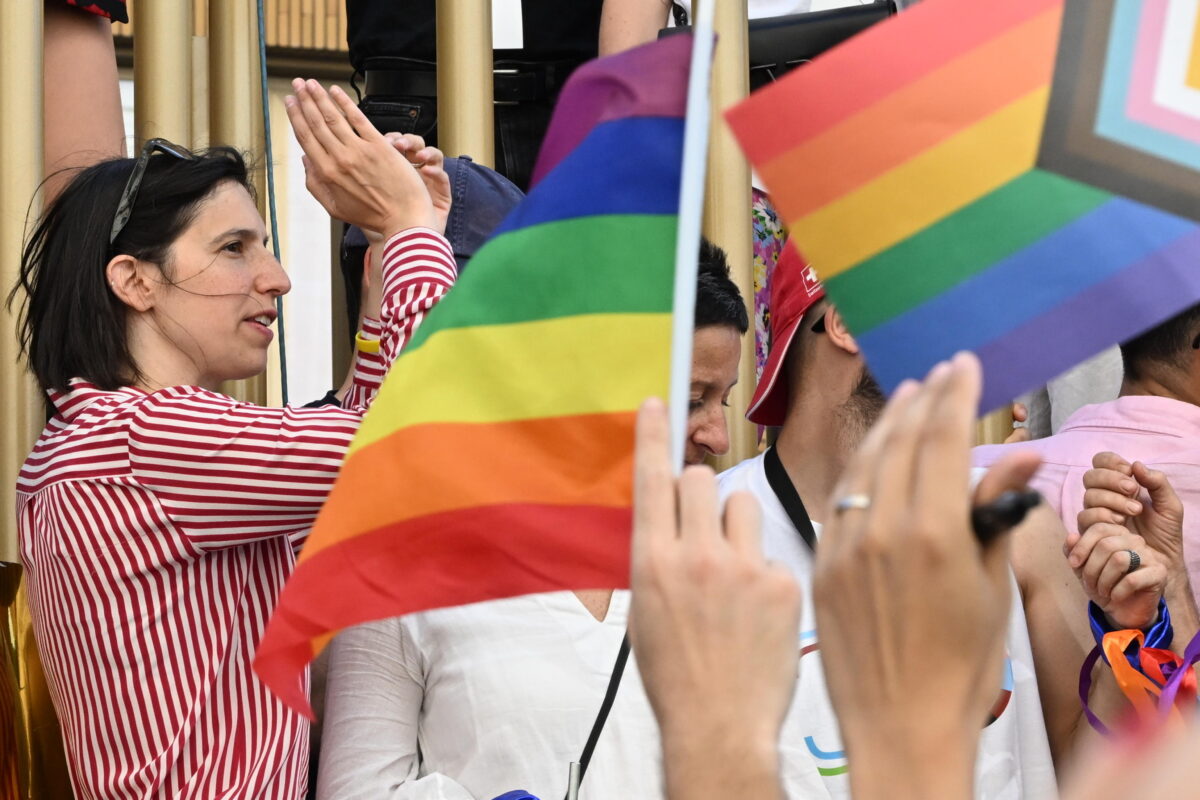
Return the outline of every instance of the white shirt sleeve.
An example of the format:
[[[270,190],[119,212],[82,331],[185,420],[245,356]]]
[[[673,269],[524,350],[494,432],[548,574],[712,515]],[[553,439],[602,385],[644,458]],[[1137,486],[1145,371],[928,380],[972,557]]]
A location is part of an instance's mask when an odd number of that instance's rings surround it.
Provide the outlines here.
[[[329,672],[317,794],[319,800],[381,800],[477,800],[461,785],[439,772],[420,776],[418,728],[424,693],[424,678],[420,653],[400,617],[353,627],[341,633],[331,645]]]

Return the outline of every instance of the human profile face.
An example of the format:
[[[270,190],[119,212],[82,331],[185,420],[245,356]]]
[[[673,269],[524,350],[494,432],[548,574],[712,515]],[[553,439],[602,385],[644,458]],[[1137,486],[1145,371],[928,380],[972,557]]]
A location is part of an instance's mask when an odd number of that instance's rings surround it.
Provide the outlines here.
[[[274,337],[275,299],[290,290],[290,281],[268,247],[264,223],[248,191],[242,186],[228,180],[218,185],[200,205],[194,220],[170,247],[170,255],[153,282],[151,307],[137,316],[143,329],[135,359],[149,383],[161,385],[195,385],[216,390],[222,381],[242,379],[262,373],[266,366],[269,346]]]
[[[702,464],[707,456],[726,454],[729,449],[729,436],[725,411],[730,391],[737,382],[741,350],[741,335],[735,327],[724,325],[712,325],[696,329],[693,338],[693,350],[685,458],[686,465]]]

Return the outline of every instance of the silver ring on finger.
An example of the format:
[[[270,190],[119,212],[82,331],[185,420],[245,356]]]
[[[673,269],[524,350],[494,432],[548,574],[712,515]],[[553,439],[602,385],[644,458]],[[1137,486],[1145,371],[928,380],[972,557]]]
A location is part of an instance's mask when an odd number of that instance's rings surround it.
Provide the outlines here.
[[[865,494],[848,494],[837,499],[834,507],[835,513],[839,515],[850,510],[865,510],[870,508],[871,504],[871,498]]]
[[[1127,575],[1139,569],[1142,563],[1142,560],[1140,556],[1136,551],[1130,549],[1125,551],[1129,554],[1130,561],[1125,574]]]

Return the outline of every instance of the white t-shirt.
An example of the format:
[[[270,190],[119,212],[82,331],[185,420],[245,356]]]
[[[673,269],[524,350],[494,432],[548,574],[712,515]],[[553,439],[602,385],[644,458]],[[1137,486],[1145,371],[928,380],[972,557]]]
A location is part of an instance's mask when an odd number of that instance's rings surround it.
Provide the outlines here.
[[[811,592],[813,557],[769,485],[765,475],[764,457],[760,455],[723,472],[718,478],[722,500],[737,489],[752,492],[762,505],[763,541],[765,556],[788,567],[800,584],[804,598],[800,634],[800,675],[795,699],[784,725],[781,750],[785,786],[792,798],[825,797],[850,799],[846,760],[837,722],[828,696],[818,644]],[[1054,770],[1045,729],[1024,614],[1014,580],[1013,607],[1007,639],[1008,656],[1004,691],[999,692],[993,720],[982,732],[976,768],[976,797],[982,800],[1044,799],[1057,796]],[[794,788],[812,780],[814,767],[825,789],[826,795],[802,794]],[[822,526],[812,523],[819,539]]]
[[[544,800],[559,800],[565,795],[569,763],[579,758],[600,705],[626,628],[630,593],[615,591],[604,621],[597,621],[572,592],[556,592],[437,610],[357,626],[340,634],[332,644],[318,786],[320,800],[488,800],[510,790],[524,789]],[[657,726],[631,654],[618,694],[581,789],[582,800],[662,798],[661,757]]]

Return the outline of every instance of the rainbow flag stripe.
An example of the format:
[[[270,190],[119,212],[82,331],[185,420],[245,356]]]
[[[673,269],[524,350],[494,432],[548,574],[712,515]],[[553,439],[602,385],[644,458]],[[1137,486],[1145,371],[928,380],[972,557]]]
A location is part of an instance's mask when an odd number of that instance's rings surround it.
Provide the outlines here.
[[[308,709],[300,681],[303,668],[337,630],[366,621],[434,608],[550,590],[627,586],[632,494],[632,460],[636,407],[649,395],[666,395],[669,368],[674,256],[690,37],[677,37],[583,66],[565,87],[538,164],[536,186],[475,257],[452,292],[430,313],[390,372],[348,453],[344,466],[268,626],[254,666],[262,678],[289,706]]]
[[[1104,348],[1128,338],[1200,300],[1200,226],[1200,83],[1200,37],[1194,0],[1009,0],[929,0],[862,34],[728,111],[727,119],[804,252],[860,342],[872,371],[888,390],[961,349],[975,350],[986,368],[983,408],[994,408]]]

